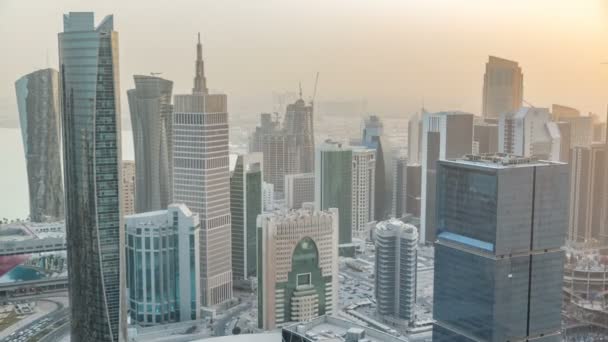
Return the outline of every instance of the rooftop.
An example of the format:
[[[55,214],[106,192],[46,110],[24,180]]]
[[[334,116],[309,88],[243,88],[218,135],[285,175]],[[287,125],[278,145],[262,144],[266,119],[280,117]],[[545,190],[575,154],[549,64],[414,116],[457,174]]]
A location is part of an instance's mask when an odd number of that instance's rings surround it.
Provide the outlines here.
[[[360,338],[347,339],[350,341],[383,342],[403,342],[408,340],[385,333],[379,331],[375,329],[359,325],[352,322],[325,315],[304,323],[297,323],[283,328],[283,331],[287,331],[293,333],[306,337],[314,341],[337,342],[347,341],[346,335],[359,336]]]
[[[564,163],[540,160],[534,157],[525,157],[503,153],[483,153],[485,154],[474,155],[470,154],[465,156],[461,159],[447,160],[442,160],[441,162],[455,163],[468,165],[485,167],[497,169],[501,169],[517,167],[544,166],[549,165],[560,165]]]

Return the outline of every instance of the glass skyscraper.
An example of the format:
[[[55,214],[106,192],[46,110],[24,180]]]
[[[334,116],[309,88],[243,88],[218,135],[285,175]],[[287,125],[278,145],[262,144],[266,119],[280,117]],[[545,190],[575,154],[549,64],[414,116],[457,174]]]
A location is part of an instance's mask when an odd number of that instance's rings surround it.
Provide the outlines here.
[[[437,186],[437,240],[435,244],[434,305],[433,314],[436,321],[433,331],[433,341],[560,341],[562,288],[564,252],[561,248],[565,239],[568,210],[568,165],[560,163],[544,162],[501,154],[470,156],[466,159],[451,161],[442,160],[438,162]]]
[[[64,16],[64,31],[58,35],[60,74],[62,99],[66,225],[71,317],[71,340],[76,341],[126,341],[126,323],[124,255],[124,228],[122,224],[121,201],[121,167],[120,116],[118,60],[118,33],[113,30],[113,16],[106,16],[98,26],[94,27],[94,14],[90,12],[72,12]]]

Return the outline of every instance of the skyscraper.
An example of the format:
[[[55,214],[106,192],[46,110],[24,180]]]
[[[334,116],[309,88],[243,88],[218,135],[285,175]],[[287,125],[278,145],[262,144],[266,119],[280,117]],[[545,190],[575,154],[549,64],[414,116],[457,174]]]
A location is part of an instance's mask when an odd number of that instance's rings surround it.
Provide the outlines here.
[[[473,140],[477,147],[477,151],[472,151],[476,154],[494,153],[498,151],[498,125],[484,122],[474,122],[474,136]]]
[[[263,199],[262,186],[263,180],[263,158],[260,152],[238,156],[234,169],[231,173],[230,184],[231,228],[232,256],[232,267],[234,280],[243,280],[256,275],[256,224],[257,216],[262,213]]]
[[[317,148],[317,155],[315,165],[315,208],[318,210],[327,210],[330,208],[337,208],[339,216],[339,244],[347,244],[352,242],[352,150],[337,142],[329,140]]]
[[[596,242],[606,242],[608,232],[603,221],[604,215],[608,215],[604,200],[606,181],[606,165],[608,158],[606,145],[602,143],[596,143],[588,147],[576,147],[571,150],[570,171],[570,200],[569,223],[568,239],[573,241],[589,243]]]
[[[438,168],[438,238],[435,244],[435,260],[433,314],[436,322],[433,328],[433,341],[560,341],[562,292],[564,253],[562,249],[566,232],[568,208],[568,165],[563,163],[543,162],[511,155],[493,154],[452,161],[440,160]]]
[[[289,140],[289,149],[288,158],[293,158],[293,172],[298,173],[309,173],[314,171],[314,159],[315,149],[314,138],[313,109],[312,104],[308,106],[301,97],[295,103],[287,105],[284,124],[284,128]]]
[[[406,213],[411,214],[415,217],[421,217],[421,176],[422,169],[421,165],[417,164],[407,165],[406,178],[406,194],[407,198],[406,203]]]
[[[352,210],[351,215],[353,236],[359,237],[363,237],[367,236],[365,227],[370,221],[374,221],[374,213],[375,173],[376,167],[375,150],[366,148],[354,148],[352,151]]]
[[[375,262],[375,280],[374,293],[377,304],[376,310],[383,319],[391,324],[399,326],[406,327],[414,320],[414,307],[416,299],[417,251],[418,235],[416,227],[393,218],[387,221],[383,221],[377,224],[375,232],[375,251],[376,255]]]
[[[131,215],[135,213],[136,187],[136,183],[135,179],[136,169],[135,162],[131,160],[127,161],[122,161],[122,177],[121,175],[122,183],[122,192],[123,196],[122,207],[122,212],[124,216]]]
[[[285,175],[285,184],[284,188],[285,192],[285,200],[287,208],[292,209],[297,209],[301,208],[303,203],[308,202],[314,202],[315,180],[314,173],[303,173],[299,174]]]
[[[121,208],[121,150],[118,60],[118,34],[113,28],[113,16],[106,16],[98,26],[94,27],[94,14],[90,12],[72,12],[63,16],[64,30],[58,37],[62,101],[64,175],[66,194],[66,230],[71,318],[71,339],[75,341],[126,341],[125,269],[124,258],[125,247]]]
[[[436,189],[436,165],[438,160],[443,159],[459,158],[472,152],[473,122],[473,114],[461,112],[439,112],[437,113],[425,113],[423,117],[421,159],[421,188],[420,239],[422,243],[431,243],[435,241],[435,235],[436,225],[435,221],[436,213],[435,205]]]
[[[407,157],[410,164],[416,164],[420,162],[420,153],[422,130],[422,124],[420,114],[416,113],[408,119],[408,144],[407,146],[408,150]]]
[[[489,56],[484,77],[483,100],[483,104],[482,113],[484,118],[497,119],[501,114],[509,112],[516,112],[523,103],[523,73],[517,62],[511,61],[493,56]]]
[[[266,330],[270,330],[283,323],[306,321],[327,314],[333,314],[337,309],[338,295],[338,214],[334,208],[327,211],[317,211],[309,209],[300,209],[284,213],[275,213],[260,215],[258,222],[258,287],[258,326]]]
[[[362,144],[366,147],[376,150],[376,163],[374,193],[374,213],[373,218],[377,221],[384,219],[390,210],[390,200],[392,199],[391,192],[388,190],[386,176],[385,154],[384,149],[386,148],[383,137],[383,125],[379,117],[375,115],[371,115],[364,120],[362,131]]]
[[[543,159],[556,161],[560,161],[561,141],[561,136],[559,127],[556,123],[551,121],[551,114],[547,108],[523,107],[516,112],[501,113],[498,125],[499,129],[498,152],[512,154],[529,157],[533,156]]]
[[[136,166],[136,202],[135,209],[137,213],[164,209],[170,203],[171,187],[171,177],[170,172],[172,160],[171,156],[172,108],[171,101],[173,82],[156,76],[134,75],[135,88],[127,91],[132,124]]]
[[[184,204],[172,204],[165,210],[134,214],[125,217],[127,240],[127,280],[129,292],[130,312],[131,322],[144,326],[164,323],[194,320],[200,318],[199,245],[200,223],[197,214],[193,214]]]
[[[20,78],[15,84],[28,178],[30,221],[37,222],[64,218],[64,204],[61,159],[60,117],[59,82],[58,71],[51,69],[43,69],[31,73]]]
[[[392,190],[393,197],[392,204],[391,216],[397,218],[403,217],[407,212],[407,175],[408,157],[401,155],[393,159],[393,172],[394,186]]]
[[[198,213],[201,224],[200,244],[201,252],[200,268],[202,305],[211,307],[232,297],[231,232],[229,161],[227,97],[223,94],[208,94],[202,59],[202,47],[199,36],[193,94],[174,96],[173,131],[173,202],[186,204],[193,212]]]

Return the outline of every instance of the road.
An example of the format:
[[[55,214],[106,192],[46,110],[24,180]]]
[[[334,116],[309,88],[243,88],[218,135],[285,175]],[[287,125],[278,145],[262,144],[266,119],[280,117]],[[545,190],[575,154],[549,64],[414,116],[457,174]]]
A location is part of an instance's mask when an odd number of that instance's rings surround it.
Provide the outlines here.
[[[54,331],[62,325],[69,322],[69,308],[60,301],[49,299],[38,299],[39,302],[44,301],[56,304],[56,309],[45,315],[20,328],[3,339],[1,342],[14,342],[19,340],[19,338],[24,337],[28,340],[38,340],[43,341],[44,336]]]

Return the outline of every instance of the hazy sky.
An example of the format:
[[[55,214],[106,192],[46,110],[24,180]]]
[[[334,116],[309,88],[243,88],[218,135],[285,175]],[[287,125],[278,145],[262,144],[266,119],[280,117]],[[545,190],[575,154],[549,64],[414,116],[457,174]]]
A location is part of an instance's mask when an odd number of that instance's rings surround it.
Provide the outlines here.
[[[310,0],[178,0],[166,1],[138,0],[0,0],[0,115],[16,113],[14,81],[26,73],[47,66],[47,53],[50,66],[57,66],[57,33],[62,30],[62,14],[71,11],[95,11],[97,23],[107,14],[115,14],[115,29],[119,32],[121,85],[123,115],[128,115],[125,91],[133,86],[132,74],[163,71],[163,77],[173,80],[176,93],[191,91],[194,68],[196,32],[201,31],[209,88],[228,93],[230,112],[257,116],[260,111],[270,110],[271,91],[297,91],[298,81],[302,81],[305,94],[310,94],[315,73],[320,72],[317,100],[367,99],[369,112],[408,115],[419,108],[423,100],[430,110],[460,109],[479,114],[484,66],[489,54],[519,61],[524,73],[525,99],[537,106],[547,106],[555,102],[603,114],[608,100],[608,66],[599,63],[608,60],[608,3],[603,0]]]

